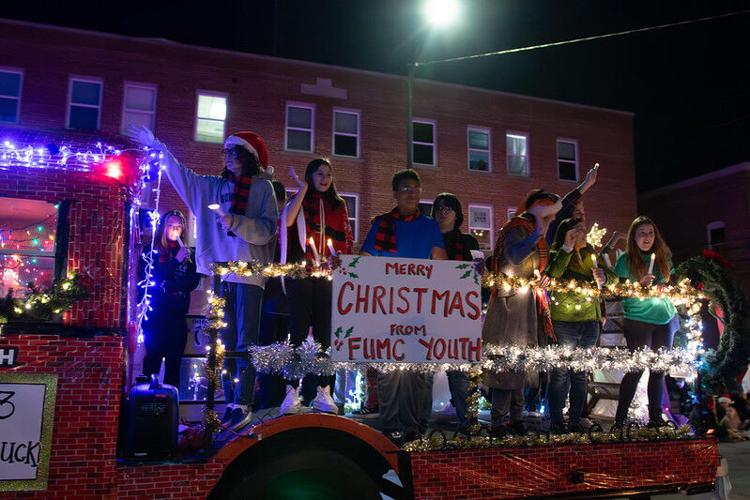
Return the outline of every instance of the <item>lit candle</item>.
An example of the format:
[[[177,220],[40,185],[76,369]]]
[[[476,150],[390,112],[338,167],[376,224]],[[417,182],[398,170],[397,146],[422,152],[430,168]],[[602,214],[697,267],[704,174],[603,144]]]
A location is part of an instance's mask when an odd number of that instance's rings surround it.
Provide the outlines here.
[[[327,246],[329,250],[332,257],[336,257],[338,255],[337,254],[334,248],[333,243],[331,238],[328,238],[327,241]]]
[[[210,204],[209,203],[208,208],[216,213],[220,216],[226,215],[225,214],[221,209],[219,204]]]
[[[597,258],[596,254],[592,254],[591,256],[594,270],[598,269],[598,265]],[[597,279],[596,281],[597,287],[600,291],[602,287],[602,285]]]
[[[655,253],[651,253],[650,260],[650,262],[647,275],[648,274],[652,274],[656,257]]]
[[[320,262],[319,254],[316,247],[315,242],[313,237],[309,237],[309,244],[312,250],[315,262],[315,265],[318,266]]]

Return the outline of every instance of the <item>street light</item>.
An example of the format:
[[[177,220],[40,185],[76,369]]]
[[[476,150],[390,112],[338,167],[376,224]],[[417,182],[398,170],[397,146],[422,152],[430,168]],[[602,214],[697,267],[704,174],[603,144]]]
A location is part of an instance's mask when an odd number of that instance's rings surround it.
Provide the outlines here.
[[[459,4],[457,0],[426,0],[423,5],[423,14],[427,21],[429,27],[440,29],[444,28],[456,21],[460,12]],[[407,168],[413,168],[413,92],[414,78],[416,70],[419,65],[417,61],[419,57],[424,40],[422,40],[422,43],[418,43],[413,62],[409,63],[407,97]]]

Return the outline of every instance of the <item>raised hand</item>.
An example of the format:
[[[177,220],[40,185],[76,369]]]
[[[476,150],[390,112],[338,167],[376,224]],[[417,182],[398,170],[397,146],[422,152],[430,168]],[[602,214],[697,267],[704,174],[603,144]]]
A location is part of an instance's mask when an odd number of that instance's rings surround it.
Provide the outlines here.
[[[300,180],[295,171],[294,167],[290,167],[290,171],[289,172],[292,179],[298,186],[301,190],[307,187],[307,183],[302,180]]]
[[[142,146],[150,147],[157,141],[152,131],[146,127],[141,125],[131,125],[126,128],[125,134],[128,138]]]
[[[601,268],[596,268],[592,270],[592,273],[595,281],[599,287],[603,286],[605,284],[606,280],[606,276],[604,270]]]
[[[186,247],[181,247],[177,252],[175,256],[176,260],[181,263],[190,256],[190,250]]]

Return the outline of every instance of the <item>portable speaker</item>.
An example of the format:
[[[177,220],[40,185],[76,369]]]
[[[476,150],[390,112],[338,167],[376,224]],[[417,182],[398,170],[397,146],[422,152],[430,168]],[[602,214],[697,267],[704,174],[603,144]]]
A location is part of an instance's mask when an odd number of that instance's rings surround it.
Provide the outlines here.
[[[176,388],[170,385],[160,384],[156,375],[152,375],[152,382],[135,385],[129,393],[127,404],[127,428],[124,452],[126,457],[140,459],[152,459],[169,457],[176,449],[177,443],[179,411],[178,406],[178,392]]]

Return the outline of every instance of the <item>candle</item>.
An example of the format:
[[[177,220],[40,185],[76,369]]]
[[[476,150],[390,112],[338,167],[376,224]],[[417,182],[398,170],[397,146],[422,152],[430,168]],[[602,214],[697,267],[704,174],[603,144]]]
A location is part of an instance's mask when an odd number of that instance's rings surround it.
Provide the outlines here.
[[[177,240],[176,240],[180,248],[184,248],[184,244],[180,236],[179,238],[178,236]]]
[[[219,204],[210,204],[209,203],[208,208],[216,213],[220,216],[226,215],[225,214],[221,209]]]
[[[655,253],[651,253],[650,260],[650,262],[647,275],[648,274],[652,274],[656,257]]]
[[[310,237],[309,240],[309,244],[312,250],[316,266],[319,265],[320,259],[317,249],[315,245],[314,237]]]
[[[329,250],[332,257],[336,257],[338,255],[337,254],[334,248],[333,243],[331,238],[328,238],[327,241],[327,246]]]
[[[596,254],[592,254],[591,256],[594,270],[598,269],[598,264]],[[597,279],[596,281],[597,287],[600,291],[602,287],[602,285]]]
[[[611,269],[612,267],[611,261],[609,255],[606,253],[604,253],[603,256],[605,263],[607,266],[607,267]]]

